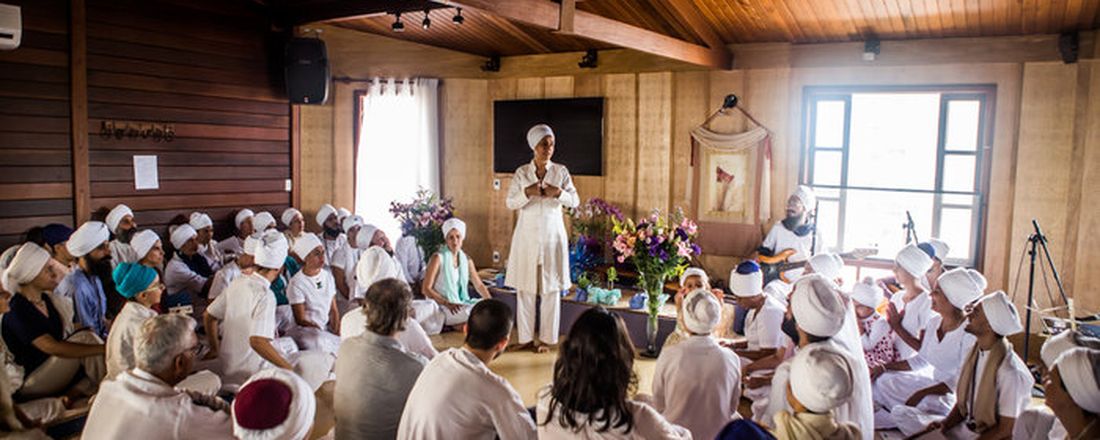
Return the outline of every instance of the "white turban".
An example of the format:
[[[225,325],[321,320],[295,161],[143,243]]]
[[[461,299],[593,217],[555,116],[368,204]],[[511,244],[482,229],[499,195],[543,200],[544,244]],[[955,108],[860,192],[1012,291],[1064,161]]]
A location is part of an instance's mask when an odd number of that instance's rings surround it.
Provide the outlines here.
[[[18,250],[9,265],[4,274],[3,285],[4,289],[10,293],[14,294],[18,292],[20,286],[27,284],[34,280],[49,261],[51,257],[46,250],[34,243],[24,243]]]
[[[341,207],[337,209],[337,219],[342,222],[344,219],[351,215],[351,213],[348,209]]]
[[[530,148],[534,149],[546,136],[555,137],[553,130],[547,124],[537,124],[529,129],[526,137]]]
[[[133,217],[133,211],[126,204],[118,204],[112,209],[108,213],[105,220],[110,232],[117,232],[117,229],[122,220],[127,216]]]
[[[935,252],[935,257],[941,261],[945,261],[948,254],[950,250],[950,246],[945,242],[937,238],[929,238],[928,244],[932,246]]]
[[[687,330],[695,334],[708,334],[712,332],[720,319],[722,306],[714,295],[706,289],[696,289],[689,293],[682,303],[683,317],[683,321]]]
[[[183,224],[175,228],[171,233],[170,240],[174,248],[177,250],[181,249],[188,241],[197,235],[197,231],[189,224]]]
[[[143,230],[132,236],[131,245],[137,256],[138,260],[143,259],[157,242],[160,241],[160,237],[153,230]]]
[[[269,230],[259,237],[259,242],[257,243],[255,256],[255,264],[261,267],[271,269],[278,269],[284,265],[289,250],[289,246],[284,234],[273,230]]]
[[[196,230],[198,230],[209,227],[213,227],[213,223],[210,217],[205,213],[195,212],[190,215],[189,220],[189,225]]]
[[[255,234],[245,237],[242,247],[242,251],[243,253],[254,257],[259,246],[260,242],[259,236]]]
[[[826,413],[851,399],[854,385],[854,376],[852,364],[846,355],[830,345],[815,344],[798,351],[792,360],[790,371],[790,385],[792,394],[806,409],[819,414]]]
[[[1076,341],[1073,330],[1066,330],[1050,337],[1041,347],[1041,358],[1044,364],[1049,369],[1053,368],[1056,360],[1064,353],[1079,346]]]
[[[275,226],[275,220],[272,214],[266,211],[264,211],[255,215],[253,219],[254,234],[261,234],[271,227]]]
[[[767,283],[764,287],[764,293],[778,300],[781,304],[786,305],[788,301],[788,297],[791,293],[793,289],[792,285],[784,282],[781,280],[777,279]]]
[[[1016,307],[1008,298],[1004,292],[998,290],[983,297],[980,301],[985,316],[993,331],[999,335],[1004,336],[1010,336],[1020,332],[1023,330]]]
[[[9,247],[0,255],[0,268],[6,269],[10,264],[17,252],[21,245],[17,244]]]
[[[763,274],[758,265],[754,262],[742,262],[731,271],[730,276],[730,289],[735,296],[742,297],[751,297],[759,295],[763,292]]]
[[[253,211],[249,209],[242,209],[235,215],[234,222],[235,225],[238,230],[240,229],[243,222],[251,218],[255,215]]]
[[[909,244],[900,250],[895,259],[896,264],[912,276],[918,279],[924,278],[925,275],[932,266],[933,262],[931,258],[915,244]]]
[[[461,238],[465,239],[466,235],[467,227],[465,222],[457,218],[450,218],[443,223],[442,227],[442,231],[444,238],[453,230],[458,230],[459,234]]]
[[[314,392],[309,384],[294,372],[279,368],[269,368],[252,375],[242,387],[232,405],[233,433],[236,438],[243,440],[300,440],[305,438],[312,428],[316,411],[316,401]],[[266,429],[248,428],[251,424],[274,424]],[[285,414],[284,420],[272,420],[273,414]],[[289,401],[284,403],[278,398],[283,397],[288,389]]]
[[[1062,354],[1054,363],[1058,369],[1061,379],[1071,398],[1078,406],[1087,411],[1094,414],[1100,413],[1100,380],[1096,377],[1100,369],[1096,364],[1100,361],[1100,351],[1092,350],[1085,348],[1074,348]]]
[[[838,255],[833,253],[822,253],[815,255],[809,259],[809,263],[815,273],[821,274],[831,281],[841,278],[844,262],[842,258]]]
[[[362,217],[358,215],[350,215],[342,219],[342,227],[345,232],[348,231],[357,226],[362,226],[364,222]]]
[[[378,227],[372,224],[363,224],[360,229],[357,235],[357,240],[356,247],[360,249],[365,249],[369,248],[374,236],[378,230]]]
[[[303,233],[295,242],[292,250],[303,262],[308,254],[318,247],[323,247],[323,244],[319,238],[313,233]]]
[[[101,222],[95,221],[89,221],[80,226],[71,236],[66,244],[66,248],[73,257],[82,257],[88,254],[109,240],[109,233],[107,225]]]
[[[830,338],[838,333],[843,325],[848,308],[840,293],[833,283],[819,274],[810,274],[800,279],[795,284],[791,300],[791,308],[798,326],[808,333],[820,337]]]
[[[695,276],[700,277],[704,286],[709,286],[709,277],[703,269],[695,267],[689,267],[684,270],[681,274],[679,278],[679,284],[681,288],[684,287],[686,281],[688,277]]]
[[[871,277],[866,277],[861,282],[854,284],[851,296],[854,301],[866,307],[875,308],[879,306],[883,301],[885,297],[883,290],[877,285]]]
[[[282,212],[281,217],[282,222],[285,226],[289,227],[291,222],[297,217],[302,217],[302,213],[298,209],[290,207],[292,208],[288,208]],[[303,219],[304,222],[304,216]]]
[[[956,308],[963,309],[977,298],[981,297],[987,284],[985,277],[980,273],[972,269],[959,267],[943,273],[938,279],[938,285],[952,305]]]
[[[803,185],[799,185],[793,196],[799,199],[803,205],[806,212],[810,211],[814,209],[816,204],[816,198],[813,191],[809,186]]]
[[[369,248],[364,251],[357,265],[356,270],[357,282],[362,290],[364,290],[374,283],[383,279],[392,278],[403,279],[400,271],[394,260],[385,250],[380,247],[374,246]]]
[[[323,204],[318,210],[315,219],[318,225],[323,227],[326,219],[335,214],[337,214],[337,209],[330,204]]]

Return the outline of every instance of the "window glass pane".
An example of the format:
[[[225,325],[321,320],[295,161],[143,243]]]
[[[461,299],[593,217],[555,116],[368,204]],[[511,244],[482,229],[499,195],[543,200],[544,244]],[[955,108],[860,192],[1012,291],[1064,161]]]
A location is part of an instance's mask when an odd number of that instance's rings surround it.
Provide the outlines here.
[[[826,198],[837,199],[840,197],[840,190],[835,188],[830,188],[812,187],[813,192],[818,199]]]
[[[976,159],[975,155],[946,154],[944,158],[943,179],[943,191],[961,191],[970,192],[974,191]]]
[[[976,151],[980,121],[980,101],[974,100],[950,100],[947,105],[948,109],[945,145],[947,150]]]
[[[849,153],[848,186],[934,190],[939,117],[939,93],[875,93],[871,94],[853,94]]]
[[[841,181],[842,159],[842,152],[838,151],[816,151],[814,157],[814,166],[812,180],[815,185],[840,185]]]
[[[815,147],[826,147],[841,148],[843,144],[845,101],[817,101],[816,111],[815,142]]]
[[[867,277],[874,279],[880,279],[893,276],[892,270],[888,269],[882,269],[871,267],[860,267],[853,265],[844,265],[842,272],[842,280],[844,284],[841,290],[851,290],[852,286],[860,280]]]
[[[942,197],[942,204],[947,205],[956,205],[973,206],[977,204],[977,195],[944,194]]]
[[[818,199],[818,211],[817,227],[820,232],[818,236],[822,241],[823,249],[830,250],[834,249],[838,247],[837,243],[839,231],[838,227],[839,221],[839,203],[836,201],[830,201]]]
[[[965,209],[943,208],[941,213],[939,238],[949,244],[950,248],[948,255],[949,261],[956,261],[969,262],[972,257],[971,253],[972,235],[972,209]]]
[[[910,212],[916,225],[918,238],[925,240],[931,235],[933,204],[933,194],[895,192],[885,191],[847,190],[846,209],[844,247],[841,251],[849,251],[859,248],[876,248],[880,252],[872,258],[892,260],[905,244],[906,232],[902,226],[906,221],[906,210]]]

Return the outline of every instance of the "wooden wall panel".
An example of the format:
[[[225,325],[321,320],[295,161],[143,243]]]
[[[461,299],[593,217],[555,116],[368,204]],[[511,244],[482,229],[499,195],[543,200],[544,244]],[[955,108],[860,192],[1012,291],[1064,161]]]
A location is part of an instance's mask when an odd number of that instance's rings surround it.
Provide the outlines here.
[[[633,74],[613,74],[604,76],[605,108],[604,148],[605,160],[605,198],[621,208],[624,215],[631,217],[635,216],[637,153],[637,76]]]
[[[1093,63],[1087,77],[1087,95],[1079,95],[1079,99],[1088,97],[1088,104],[1084,111],[1084,118],[1077,118],[1083,125],[1081,142],[1083,149],[1080,161],[1082,165],[1081,180],[1079,187],[1081,193],[1079,201],[1075,204],[1077,215],[1069,220],[1077,225],[1076,251],[1074,275],[1070,287],[1078,304],[1086,310],[1100,310],[1100,295],[1097,295],[1094,286],[1100,285],[1100,273],[1097,269],[1097,261],[1100,261],[1100,234],[1095,233],[1100,227],[1100,216],[1096,215],[1096,207],[1100,205],[1100,193],[1094,190],[1100,187],[1100,67]]]
[[[73,214],[70,136],[69,0],[17,0],[10,3],[21,7],[25,25],[21,48],[17,50],[0,52],[0,249],[17,243],[28,228],[54,222],[73,224]]]
[[[492,169],[491,150],[485,147],[485,139],[491,137],[489,86],[488,81],[475,79],[456,79],[446,81],[442,88],[440,102],[442,114],[455,116],[446,120],[442,126],[443,154],[441,162],[447,165],[443,168],[443,180],[444,196],[453,198],[456,208],[456,214],[465,221],[468,226],[465,250],[479,266],[491,267],[490,222],[489,199],[486,195],[491,189]],[[460,124],[445,122],[463,120]]]
[[[333,138],[334,105],[331,101],[324,105],[297,105],[301,113],[301,141],[302,145],[301,172],[302,197],[300,207],[313,212],[323,203],[327,203],[333,199],[333,189],[334,181],[332,173],[334,159]]]
[[[708,111],[708,78],[706,72],[677,72],[673,78],[673,107],[671,179],[670,205],[673,210],[678,207],[690,214],[691,204],[691,184],[692,170],[691,165],[692,143],[690,132],[704,120]]]
[[[511,173],[494,173],[492,177],[493,181],[500,184],[498,189],[495,184],[489,195],[490,202],[488,210],[489,220],[488,239],[491,257],[496,257],[489,260],[493,267],[503,268],[508,256],[514,225],[514,213],[506,207],[505,203],[511,180]],[[517,99],[519,79],[511,78],[488,80],[488,92],[490,101]],[[485,146],[480,148],[489,150],[489,157],[492,157],[493,144],[491,139],[486,139]],[[485,122],[491,126],[493,118],[492,106],[490,106],[489,120]]]
[[[638,75],[637,158],[637,193],[635,203],[635,213],[642,216],[655,208],[667,213],[669,207],[671,184],[671,171],[672,91],[672,75],[669,71],[660,73],[644,73]]]
[[[277,216],[291,202],[284,181],[290,178],[289,109],[279,75],[271,72],[268,19],[245,8],[210,0],[182,4],[131,0],[119,1],[87,0],[88,72],[88,118],[91,209],[101,215],[118,202],[133,207],[138,224],[165,232],[163,226],[176,215],[205,209],[214,218],[217,238],[230,234],[233,215],[235,209],[267,207]],[[176,138],[172,143],[138,139],[112,139],[99,136],[101,123],[108,120],[141,123],[169,123],[175,126]],[[134,191],[132,163],[133,155],[157,155],[161,184],[158,190]]]

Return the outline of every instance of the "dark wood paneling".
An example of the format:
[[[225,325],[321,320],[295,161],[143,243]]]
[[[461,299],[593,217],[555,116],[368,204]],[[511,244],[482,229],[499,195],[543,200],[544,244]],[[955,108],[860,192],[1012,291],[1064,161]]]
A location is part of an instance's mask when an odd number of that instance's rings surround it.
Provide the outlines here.
[[[64,101],[21,98],[14,98],[0,97],[0,113],[14,115],[45,116],[67,118],[69,114],[69,109]]]
[[[30,149],[0,149],[0,163],[10,166],[67,166],[71,165],[71,156],[69,151],[65,150],[56,150],[44,149],[40,150]]]
[[[30,81],[52,83],[68,84],[69,80],[69,73],[67,69],[58,67],[11,63],[0,63],[0,80]]]
[[[61,149],[68,150],[70,146],[70,140],[68,134],[25,133],[21,132],[11,132],[0,130],[0,149]]]
[[[10,218],[30,216],[38,217],[43,216],[48,216],[71,215],[73,207],[71,201],[67,199],[51,199],[47,200],[0,201],[0,218]]]
[[[72,214],[67,215],[41,216],[26,216],[18,217],[0,218],[0,235],[18,235],[35,226],[41,226],[52,223],[72,224]]]
[[[202,166],[168,167],[161,166],[158,171],[160,180],[200,180],[204,179],[225,180],[280,179],[289,178],[290,173],[289,167],[262,167]],[[91,171],[92,182],[107,181],[126,181],[133,182],[133,171],[132,166],[92,166]],[[0,180],[5,176],[0,175]]]
[[[93,118],[139,121],[178,122],[203,123],[218,125],[236,125],[241,126],[289,128],[289,116],[263,115],[202,110],[182,109],[161,107],[107,104],[94,103],[90,106],[89,116]]]
[[[0,96],[45,99],[60,100],[68,102],[69,97],[69,84],[63,84],[47,83],[28,81],[12,81],[6,80],[0,82]]]
[[[276,192],[274,193],[216,194],[197,194],[152,196],[112,197],[92,198],[92,206],[114,206],[123,202],[135,210],[178,209],[184,211],[199,210],[216,207],[230,207],[254,205],[267,205],[286,204],[289,199],[289,192]]]
[[[289,115],[289,106],[281,102],[250,101],[237,99],[178,94],[170,90],[152,91],[129,90],[121,88],[111,88],[97,87],[93,85],[89,89],[89,98],[91,102],[129,104],[149,106],[162,106],[168,108],[181,108],[279,115]]]
[[[157,153],[159,167],[212,166],[227,166],[258,167],[275,166],[284,167],[289,165],[289,154],[257,154],[230,152],[212,152],[200,154],[173,152],[161,152]],[[100,166],[125,165],[132,164],[132,158],[135,152],[107,150],[109,151],[94,151],[91,155],[90,160],[91,166]],[[0,158],[4,157],[0,151]]]
[[[167,180],[160,182],[159,188],[155,193],[161,195],[257,193],[262,192],[275,192],[284,191],[285,185],[284,180],[278,179],[270,179],[268,180]],[[103,197],[139,196],[149,194],[149,191],[137,191],[131,182],[96,182],[92,184],[93,192]]]
[[[97,135],[90,138],[92,150],[140,150],[152,152],[181,152],[198,153],[231,151],[241,153],[260,153],[285,154],[288,148],[286,142],[276,141],[242,140],[209,139],[199,138],[176,138],[171,142],[150,142],[146,140],[118,139],[106,139]]]

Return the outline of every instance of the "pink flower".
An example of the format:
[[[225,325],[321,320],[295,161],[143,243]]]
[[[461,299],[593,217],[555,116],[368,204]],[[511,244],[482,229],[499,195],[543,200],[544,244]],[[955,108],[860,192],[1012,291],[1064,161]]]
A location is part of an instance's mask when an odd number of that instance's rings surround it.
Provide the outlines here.
[[[690,245],[685,242],[679,242],[676,244],[677,250],[677,254],[678,256],[687,258],[691,256],[693,251]]]

